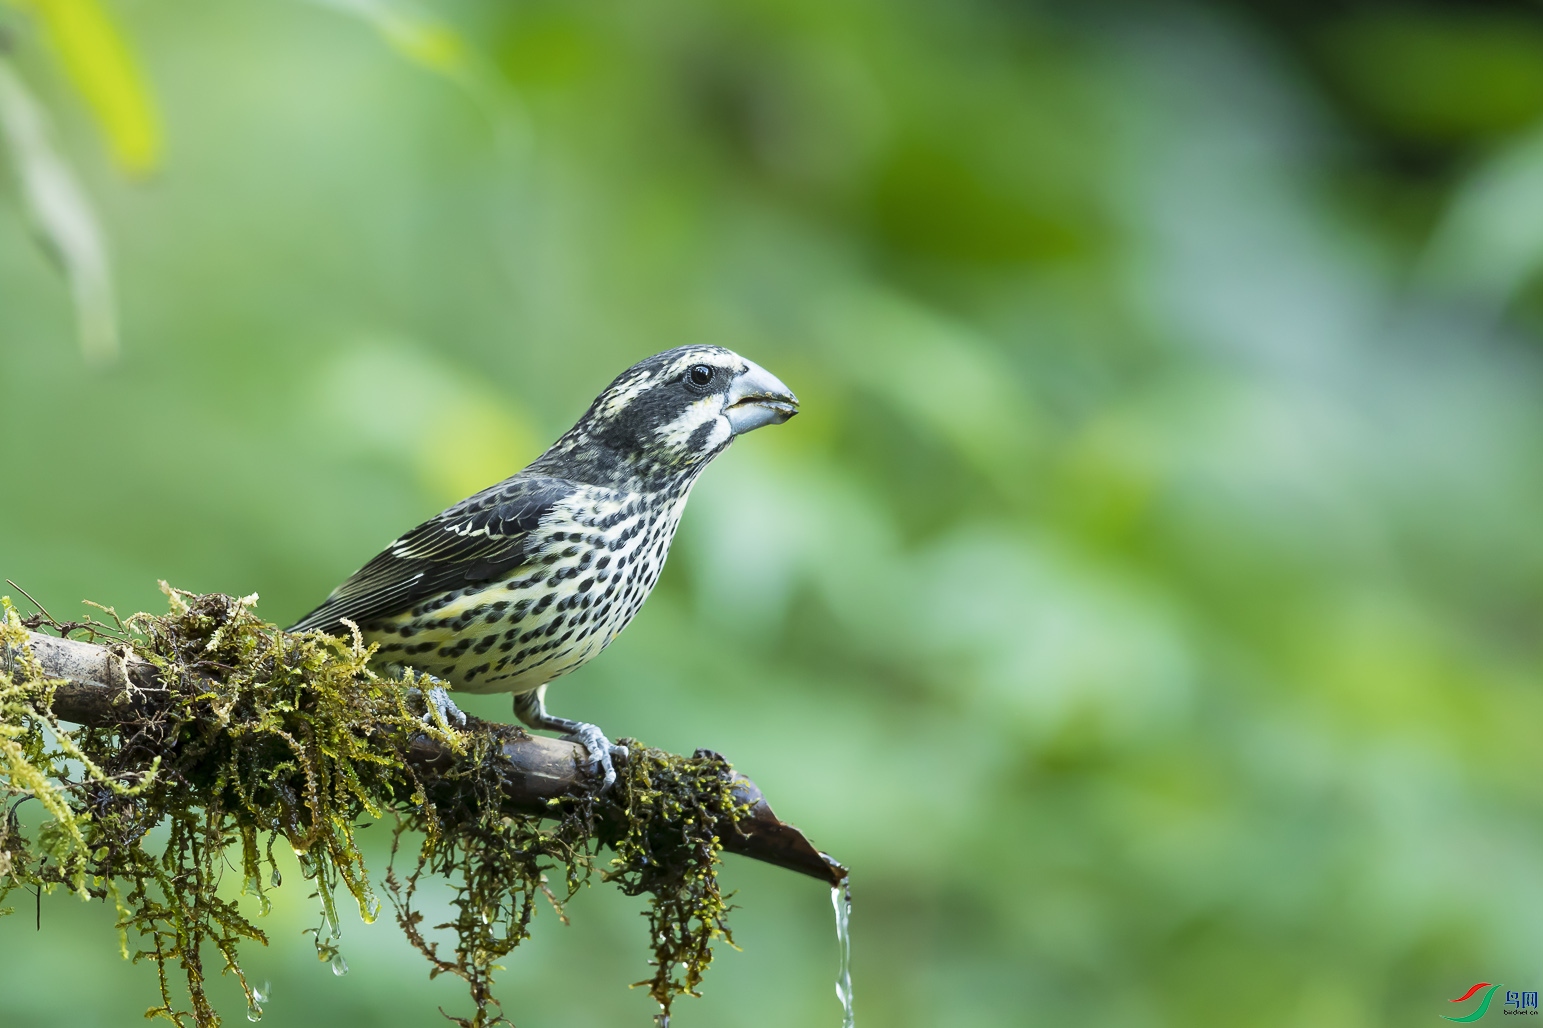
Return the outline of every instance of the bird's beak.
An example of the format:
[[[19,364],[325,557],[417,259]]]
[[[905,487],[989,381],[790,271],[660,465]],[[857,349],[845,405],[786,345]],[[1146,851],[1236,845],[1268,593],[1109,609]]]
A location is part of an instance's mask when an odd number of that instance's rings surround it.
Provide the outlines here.
[[[728,390],[725,413],[736,436],[766,425],[784,423],[798,412],[798,399],[780,380],[754,363],[747,362],[748,367],[735,378]]]

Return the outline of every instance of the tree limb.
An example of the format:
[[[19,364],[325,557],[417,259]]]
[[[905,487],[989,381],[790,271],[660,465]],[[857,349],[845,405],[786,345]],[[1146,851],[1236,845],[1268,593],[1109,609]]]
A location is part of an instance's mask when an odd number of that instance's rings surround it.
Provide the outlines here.
[[[137,702],[150,702],[167,692],[155,666],[122,647],[97,644],[31,632],[28,641],[33,654],[48,676],[61,680],[54,697],[53,712],[61,720],[97,726],[119,724]],[[519,728],[468,717],[467,731],[491,734],[505,763],[500,769],[501,789],[511,812],[544,813],[548,799],[586,795],[589,787],[580,769],[581,748],[572,742],[529,735]],[[826,854],[817,850],[797,828],[779,819],[752,780],[736,773],[735,795],[751,809],[736,825],[724,825],[719,837],[727,851],[811,876],[834,886],[843,883],[848,870]],[[412,739],[406,758],[430,785],[455,762],[450,748],[425,734]],[[0,664],[9,665],[9,654],[0,646]]]

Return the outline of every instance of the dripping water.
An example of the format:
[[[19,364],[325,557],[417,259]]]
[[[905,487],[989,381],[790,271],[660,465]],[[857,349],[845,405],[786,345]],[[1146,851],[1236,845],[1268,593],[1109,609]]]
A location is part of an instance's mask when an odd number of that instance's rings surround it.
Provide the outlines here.
[[[262,1005],[271,998],[272,992],[270,983],[265,981],[260,988],[253,988],[250,993],[247,1019],[251,1022],[258,1022],[262,1019],[264,1011]]]
[[[850,967],[850,931],[849,926],[851,903],[849,880],[844,877],[841,883],[832,887],[832,901],[835,913],[839,955],[839,965],[836,986],[836,993],[843,1006],[843,1028],[855,1028]]]
[[[261,887],[259,877],[254,874],[246,878],[243,888],[243,892],[258,897],[261,916],[266,917],[272,912],[272,902]]]

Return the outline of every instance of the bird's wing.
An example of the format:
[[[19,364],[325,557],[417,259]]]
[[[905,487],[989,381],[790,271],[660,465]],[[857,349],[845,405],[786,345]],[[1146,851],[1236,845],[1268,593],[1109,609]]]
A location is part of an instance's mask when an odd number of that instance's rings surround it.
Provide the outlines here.
[[[525,562],[531,533],[556,503],[572,494],[575,486],[564,479],[540,476],[516,476],[459,503],[400,537],[332,592],[327,600],[292,626],[289,631],[318,630],[343,633],[342,617],[361,625],[403,612],[426,598],[507,575]]]

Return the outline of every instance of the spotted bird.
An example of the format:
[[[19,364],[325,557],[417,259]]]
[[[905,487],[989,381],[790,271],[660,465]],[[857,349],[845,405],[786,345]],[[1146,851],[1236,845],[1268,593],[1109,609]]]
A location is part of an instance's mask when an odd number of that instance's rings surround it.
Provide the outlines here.
[[[782,382],[759,366],[720,346],[684,346],[647,358],[622,373],[598,396],[578,422],[521,472],[452,506],[400,537],[334,590],[323,603],[289,629],[347,636],[351,621],[377,649],[377,663],[394,674],[410,667],[436,680],[425,698],[443,716],[465,721],[444,688],[476,693],[513,692],[515,715],[530,728],[558,731],[583,745],[605,788],[614,780],[611,744],[597,726],[550,715],[544,705],[547,683],[591,660],[629,624],[657,581],[690,491],[702,470],[740,434],[790,419],[798,410],[798,399]]]

